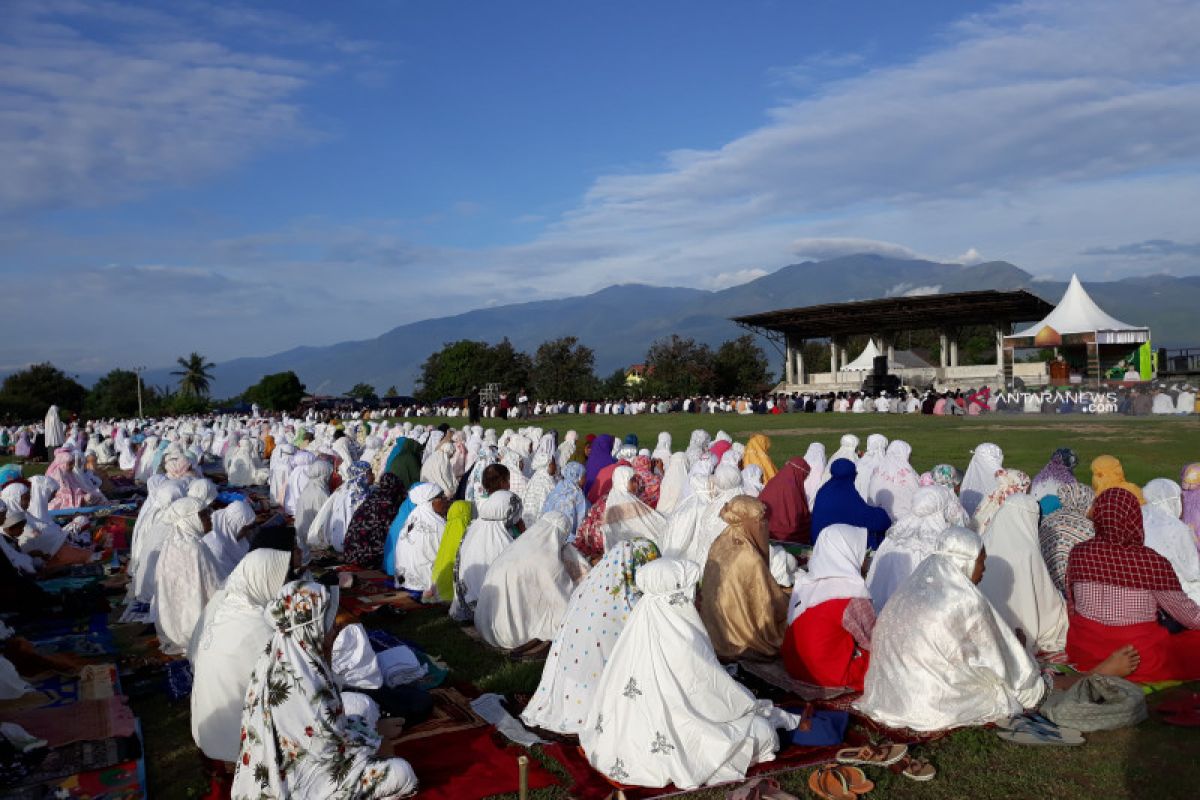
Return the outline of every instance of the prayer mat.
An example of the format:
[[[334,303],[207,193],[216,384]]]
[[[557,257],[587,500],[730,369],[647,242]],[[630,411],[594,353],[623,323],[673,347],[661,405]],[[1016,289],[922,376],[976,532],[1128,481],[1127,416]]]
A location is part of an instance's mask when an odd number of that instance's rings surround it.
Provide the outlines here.
[[[470,700],[479,693],[469,689],[470,698],[456,686],[434,688],[430,693],[433,699],[433,708],[428,719],[403,731],[391,744],[402,749],[412,742],[418,740],[439,738],[450,734],[490,727],[470,706]]]
[[[141,742],[136,735],[125,738],[117,738],[96,742],[78,742],[52,749],[38,765],[14,784],[23,788],[15,794],[0,793],[0,798],[17,797],[55,797],[54,793],[46,794],[28,793],[32,790],[49,783],[60,784],[66,779],[90,772],[105,771],[123,763],[132,763],[136,765],[142,754]]]
[[[166,690],[168,698],[173,701],[178,701],[190,697],[194,678],[192,666],[188,661],[181,659],[169,662],[165,666],[165,672]]]
[[[104,614],[92,614],[73,618],[61,617],[45,619],[21,625],[21,634],[26,638],[35,642],[50,638],[72,634],[103,634],[108,632],[108,617]]]
[[[147,796],[142,762],[130,759],[105,768],[78,773],[1,793],[0,798],[19,800],[143,800]]]
[[[569,787],[569,795],[576,800],[605,800],[615,789],[620,788],[629,800],[648,800],[654,798],[685,796],[694,792],[709,791],[714,787],[692,790],[680,790],[674,787],[650,788],[631,786],[617,786],[591,766],[581,748],[570,744],[553,743],[542,747],[543,754],[555,760],[568,774],[573,782]],[[826,747],[805,747],[790,745],[782,748],[773,761],[756,764],[748,772],[746,778],[776,775],[833,761],[837,753],[845,744]],[[740,780],[721,785],[732,788],[744,782]],[[860,742],[851,740],[848,735],[847,743],[851,745],[865,743],[865,738]]]
[[[515,794],[519,788],[518,757],[528,754],[523,747],[508,744],[491,726],[485,729],[469,730],[402,742],[394,748],[393,755],[405,758],[419,777],[421,800],[464,800],[468,798],[483,798],[501,794]],[[556,785],[560,782],[534,758],[530,756],[527,775],[529,789],[539,789]]]
[[[737,663],[739,669],[774,688],[807,701],[826,700],[849,694],[854,690],[847,687],[821,687],[798,680],[789,675],[782,661],[763,662],[741,661]]]
[[[38,581],[37,585],[46,592],[52,594],[57,594],[80,591],[100,582],[101,576],[69,577],[57,577]]]
[[[9,713],[24,710],[69,706],[83,700],[98,700],[112,697],[116,693],[117,685],[116,671],[113,665],[102,664],[85,666],[78,677],[67,677],[53,674],[29,682],[34,689],[19,698],[0,702],[0,716],[7,720]]]
[[[48,742],[50,747],[54,748],[75,742],[95,741],[132,736],[136,729],[136,720],[125,696],[114,696],[100,700],[83,700],[69,705],[20,711],[6,715],[6,721],[16,723],[33,735]]]

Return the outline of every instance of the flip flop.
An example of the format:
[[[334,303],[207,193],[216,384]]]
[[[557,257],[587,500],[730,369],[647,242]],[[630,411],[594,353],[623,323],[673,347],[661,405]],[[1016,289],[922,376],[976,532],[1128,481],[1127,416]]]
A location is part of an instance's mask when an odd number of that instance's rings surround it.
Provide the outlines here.
[[[774,779],[764,777],[752,779],[742,786],[728,793],[725,800],[799,800],[795,796],[783,791]]]
[[[1039,725],[1031,720],[1021,718],[1009,727],[997,729],[996,734],[1003,740],[1016,744],[1043,746],[1077,746],[1084,744],[1084,739],[1081,733],[1068,729],[1061,729],[1055,730]]]
[[[866,794],[875,788],[875,784],[868,779],[864,771],[858,767],[847,765],[840,765],[835,768],[845,779],[848,785],[848,789],[856,795],[862,795]]]
[[[896,744],[885,744],[881,745],[867,745],[857,748],[847,748],[838,751],[835,758],[839,764],[861,765],[868,766],[889,766],[903,758],[908,753],[907,746]]]
[[[888,768],[893,772],[909,779],[920,782],[930,781],[936,776],[937,770],[926,758],[907,756]]]
[[[856,800],[857,795],[850,791],[845,777],[832,765],[824,765],[810,774],[808,781],[809,788],[815,795],[823,800]]]

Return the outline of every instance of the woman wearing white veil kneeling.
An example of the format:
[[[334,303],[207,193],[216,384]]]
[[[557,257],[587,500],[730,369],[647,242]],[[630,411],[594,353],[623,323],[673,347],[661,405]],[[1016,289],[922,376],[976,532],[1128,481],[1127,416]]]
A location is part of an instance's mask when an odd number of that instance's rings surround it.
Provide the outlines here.
[[[800,719],[778,709],[769,701],[761,701],[730,677],[718,661],[693,601],[701,567],[686,560],[658,559],[640,567],[635,580],[644,597],[633,610],[606,666],[579,740],[592,766],[610,779],[621,783],[650,787],[674,786],[684,789],[742,779],[753,764],[773,760],[779,744],[776,728],[794,729]]]

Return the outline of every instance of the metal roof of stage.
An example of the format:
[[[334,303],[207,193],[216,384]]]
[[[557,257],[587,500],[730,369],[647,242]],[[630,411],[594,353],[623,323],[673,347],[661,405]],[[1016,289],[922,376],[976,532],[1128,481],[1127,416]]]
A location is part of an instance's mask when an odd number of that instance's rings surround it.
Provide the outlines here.
[[[1010,291],[986,290],[982,291],[898,297],[785,309],[731,318],[737,324],[787,334],[800,338],[818,339],[841,335],[935,329],[949,327],[1015,322],[1040,319],[1052,311],[1054,306],[1026,290]]]

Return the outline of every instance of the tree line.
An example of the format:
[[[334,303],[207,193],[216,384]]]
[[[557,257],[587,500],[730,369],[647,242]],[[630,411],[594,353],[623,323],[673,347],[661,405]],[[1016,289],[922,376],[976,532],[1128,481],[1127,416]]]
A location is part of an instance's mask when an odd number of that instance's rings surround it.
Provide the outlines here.
[[[540,400],[576,402],[582,400],[748,394],[769,390],[772,381],[767,358],[753,336],[748,334],[725,342],[715,349],[694,339],[675,335],[654,341],[646,353],[641,379],[630,381],[625,366],[602,378],[596,375],[594,350],[570,336],[544,342],[530,355],[517,350],[506,337],[494,345],[468,339],[446,344],[423,362],[415,396],[426,403],[449,397],[465,397],[473,388],[495,383],[505,392],[527,391]]]
[[[450,341],[423,362],[415,395],[418,400],[431,403],[447,397],[465,397],[473,388],[497,383],[503,392],[527,391],[536,399],[561,401],[750,394],[768,390],[772,379],[767,358],[753,336],[749,334],[724,342],[715,349],[689,338],[675,335],[654,341],[646,353],[641,380],[630,381],[624,367],[603,378],[596,375],[594,351],[571,336],[543,342],[531,355],[517,349],[506,337],[496,344],[471,340]],[[58,405],[62,413],[93,419],[134,417],[138,412],[139,374],[129,369],[115,369],[100,378],[90,390],[73,378],[49,362],[36,364],[6,377],[0,387],[0,420],[11,422],[38,420],[52,403]],[[177,359],[176,387],[140,385],[142,413],[149,417],[203,413],[213,409],[255,404],[268,411],[294,411],[306,395],[305,387],[293,370],[267,375],[240,395],[218,401],[209,397],[215,365],[196,352]],[[375,387],[359,382],[344,396],[363,401],[378,399]],[[392,385],[382,396],[397,397],[400,392]]]

